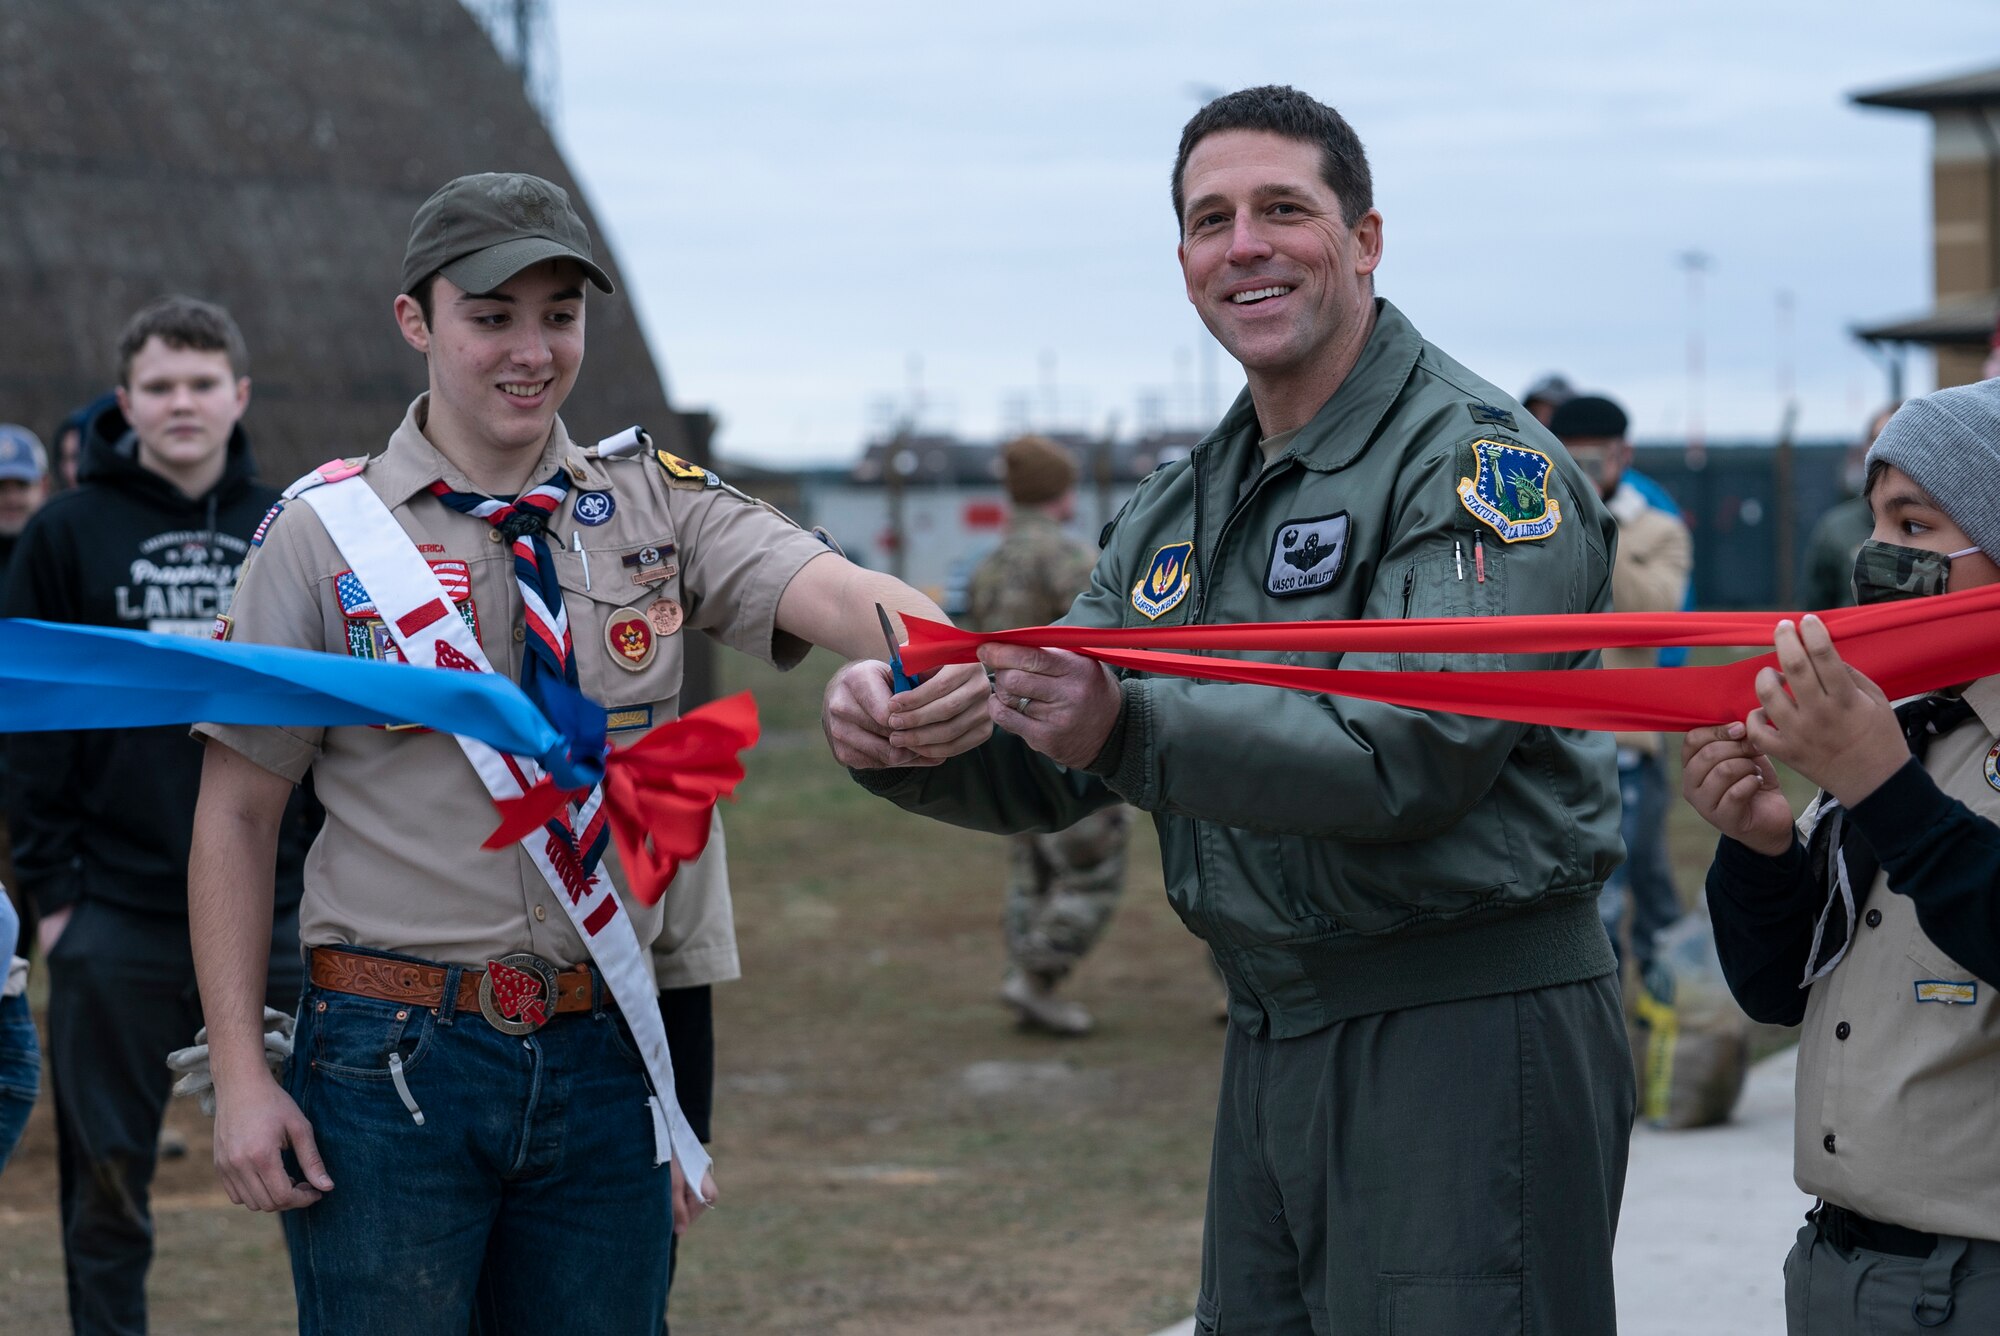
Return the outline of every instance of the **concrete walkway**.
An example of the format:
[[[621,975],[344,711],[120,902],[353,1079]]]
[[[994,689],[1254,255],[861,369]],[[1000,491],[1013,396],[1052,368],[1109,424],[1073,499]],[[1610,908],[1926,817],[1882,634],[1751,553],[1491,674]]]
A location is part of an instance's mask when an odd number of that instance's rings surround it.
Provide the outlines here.
[[[1753,1068],[1732,1122],[1717,1128],[1673,1133],[1635,1127],[1614,1262],[1618,1292],[1620,1336],[1780,1336],[1784,1329],[1782,1262],[1810,1201],[1795,1188],[1791,1174],[1794,1050],[1788,1049]],[[1192,1318],[1155,1336],[1193,1336]]]

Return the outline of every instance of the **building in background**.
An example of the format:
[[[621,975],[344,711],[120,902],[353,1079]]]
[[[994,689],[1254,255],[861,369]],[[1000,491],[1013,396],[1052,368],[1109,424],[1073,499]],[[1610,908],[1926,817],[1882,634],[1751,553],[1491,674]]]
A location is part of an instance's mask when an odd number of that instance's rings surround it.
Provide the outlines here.
[[[1934,351],[1938,388],[1977,381],[2000,315],[2000,65],[1979,71],[1907,86],[1853,94],[1857,105],[1922,112],[1932,118],[1934,302],[1930,310],[1854,329],[1856,336],[1886,351],[1890,362],[1889,400],[1904,397],[1899,354],[1914,345]]]
[[[182,292],[220,302],[235,314],[254,353],[249,423],[263,477],[280,485],[332,456],[376,452],[424,380],[423,362],[398,337],[390,314],[411,214],[438,182],[465,172],[505,169],[536,173],[568,189],[601,247],[605,233],[512,67],[459,0],[184,0],[160,6],[119,0],[8,0],[0,36],[0,254],[0,309],[34,315],[0,323],[0,415],[49,436],[65,413],[105,392],[113,379],[112,343],[129,313],[161,293]],[[585,442],[642,422],[664,448],[705,460],[711,421],[673,412],[614,255],[599,253],[620,294],[591,306],[590,355],[565,420]]]

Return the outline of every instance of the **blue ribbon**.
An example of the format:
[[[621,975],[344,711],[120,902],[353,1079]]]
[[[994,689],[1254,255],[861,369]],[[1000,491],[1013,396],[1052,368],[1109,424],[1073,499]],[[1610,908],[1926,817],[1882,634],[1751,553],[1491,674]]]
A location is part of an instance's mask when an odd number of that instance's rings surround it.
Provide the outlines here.
[[[510,680],[497,674],[440,670],[296,649],[21,619],[0,619],[0,732],[125,728],[204,721],[229,724],[322,726],[411,723],[478,739],[505,753],[536,758],[564,790],[587,786],[603,775],[604,710],[577,693],[550,708],[561,719],[561,730]]]

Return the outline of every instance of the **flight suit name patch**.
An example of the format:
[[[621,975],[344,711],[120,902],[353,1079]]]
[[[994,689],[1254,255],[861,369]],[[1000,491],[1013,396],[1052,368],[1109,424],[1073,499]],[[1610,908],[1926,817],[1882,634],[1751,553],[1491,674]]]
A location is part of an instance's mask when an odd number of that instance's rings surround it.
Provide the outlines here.
[[[1456,488],[1463,507],[1508,543],[1543,539],[1554,533],[1563,520],[1559,502],[1547,495],[1547,483],[1553,464],[1546,454],[1517,443],[1484,438],[1471,443],[1475,461],[1475,477],[1461,478]]]
[[[1285,520],[1274,532],[1271,555],[1266,578],[1266,593],[1278,597],[1297,596],[1331,586],[1344,568],[1350,524],[1348,511],[1326,516]]]
[[[1155,620],[1182,602],[1191,587],[1191,566],[1192,541],[1185,541],[1165,546],[1156,551],[1146,570],[1132,588],[1131,601],[1134,608],[1149,619]]]

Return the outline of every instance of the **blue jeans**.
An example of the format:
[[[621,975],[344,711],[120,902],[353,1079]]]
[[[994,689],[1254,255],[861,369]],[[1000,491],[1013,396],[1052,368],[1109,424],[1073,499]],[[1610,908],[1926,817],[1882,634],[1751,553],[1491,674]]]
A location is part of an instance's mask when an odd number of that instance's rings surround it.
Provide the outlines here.
[[[37,1033],[25,995],[0,998],[0,1172],[4,1168],[24,1129],[37,1097],[40,1079],[40,1057]]]
[[[672,1216],[669,1169],[652,1165],[654,1142],[644,1067],[607,996],[592,1013],[562,1015],[527,1037],[501,1034],[478,1014],[455,1011],[458,973],[452,970],[437,1011],[309,987],[303,999],[286,1086],[310,1122],[334,1187],[316,1205],[284,1214],[303,1336],[464,1336],[471,1330],[487,1333],[567,1331],[657,1336],[664,1310]],[[419,1126],[391,1079],[390,1056],[399,1056],[407,1091],[424,1116]]]
[[[1621,802],[1621,831],[1627,858],[1605,882],[1600,893],[1599,912],[1615,952],[1622,956],[1619,931],[1628,890],[1632,901],[1631,951],[1641,968],[1654,960],[1656,935],[1679,919],[1682,911],[1668,856],[1665,827],[1668,805],[1667,777],[1663,757],[1657,753],[1625,753],[1622,748],[1618,771]]]

